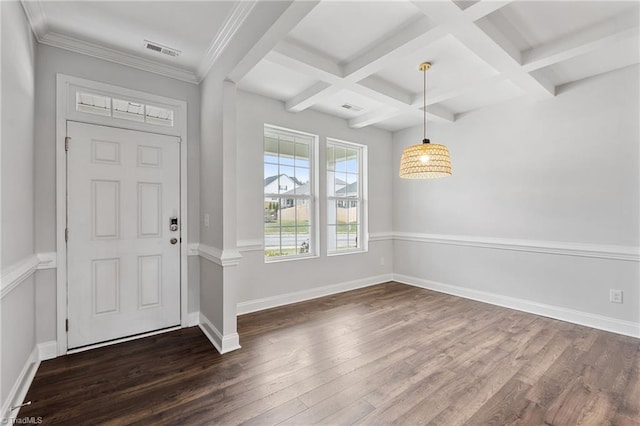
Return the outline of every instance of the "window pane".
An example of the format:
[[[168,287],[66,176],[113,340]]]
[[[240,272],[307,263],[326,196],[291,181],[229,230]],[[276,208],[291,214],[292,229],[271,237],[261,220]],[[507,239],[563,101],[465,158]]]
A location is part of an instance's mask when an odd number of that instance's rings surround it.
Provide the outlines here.
[[[113,99],[113,118],[119,118],[129,120],[131,121],[144,122],[144,115],[145,105],[139,103],[118,99]]]
[[[330,141],[327,146],[327,197],[337,197],[327,200],[327,246],[329,252],[337,252],[357,249],[361,247],[360,234],[360,209],[362,198],[361,188],[362,156],[364,149],[358,148],[355,144]]]
[[[358,192],[359,187],[357,179],[358,179],[358,175],[352,174],[347,174],[346,177],[347,182],[347,186],[345,188],[344,195],[348,197],[357,197],[359,190]]]
[[[173,110],[154,106],[148,105],[146,107],[146,119],[147,123],[148,123],[166,126],[173,126],[174,122],[174,114]]]
[[[297,184],[295,191],[296,194],[303,195],[310,195],[310,188],[309,169],[303,168],[295,168],[295,180]]]
[[[353,224],[348,235],[347,243],[347,247],[350,249],[355,249],[359,247],[358,236],[358,226]]]
[[[297,253],[296,244],[296,227],[281,227],[281,255],[284,256],[295,254]],[[289,221],[286,222],[289,223]]]
[[[267,161],[271,163],[278,163],[278,142],[277,138],[265,137],[264,144],[264,148],[265,162]]]
[[[327,170],[334,171],[335,169],[335,164],[334,155],[335,149],[332,145],[328,145],[327,150]]]
[[[278,166],[273,164],[265,163],[264,166],[264,194],[271,194],[278,193],[278,183],[279,185],[278,176]]]
[[[343,197],[346,196],[347,192],[348,181],[347,180],[347,174],[345,173],[336,173],[336,177],[335,194],[337,196]]]
[[[337,247],[337,239],[336,226],[334,225],[328,225],[327,234],[327,248],[328,252],[332,252],[336,251]]]
[[[346,168],[347,172],[354,173],[358,173],[358,151],[353,149],[347,149],[346,154],[347,157],[346,162]]]
[[[310,243],[310,226],[297,226],[297,242],[298,254],[302,254],[309,253]]]
[[[111,116],[111,98],[106,96],[99,95],[85,92],[76,92],[76,111],[105,116]]]
[[[265,220],[264,233],[266,258],[290,256],[301,256],[313,254],[313,227],[310,219],[313,196],[312,183],[313,164],[311,155],[313,139],[305,135],[296,136],[290,132],[265,127],[264,154],[264,168]]]
[[[298,167],[309,168],[310,166],[309,145],[306,143],[299,143],[299,142],[295,144],[295,166]]]
[[[281,137],[279,145],[279,150],[280,156],[279,161],[281,165],[285,165],[294,166],[294,143],[289,141],[283,140]]]
[[[345,172],[347,171],[346,162],[346,150],[344,147],[336,146],[335,149],[335,168],[337,171],[341,171]]]
[[[334,171],[328,170],[327,173],[327,195],[331,197],[331,196],[335,196],[336,189],[336,185],[335,180],[336,180]]]
[[[287,166],[280,166],[279,176],[279,180],[278,193],[283,194],[288,193],[293,194],[296,185],[294,168]]]

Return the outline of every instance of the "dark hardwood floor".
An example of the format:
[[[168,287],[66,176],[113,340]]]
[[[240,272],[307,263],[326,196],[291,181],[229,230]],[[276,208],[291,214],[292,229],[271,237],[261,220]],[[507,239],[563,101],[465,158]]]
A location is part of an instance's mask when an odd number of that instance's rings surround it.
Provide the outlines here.
[[[197,327],[190,328],[43,362],[26,397],[34,403],[21,411],[19,416],[42,416],[44,424],[256,424],[436,424],[607,425],[640,425],[640,340],[395,283],[389,283],[239,317],[238,326],[243,349],[220,356]]]

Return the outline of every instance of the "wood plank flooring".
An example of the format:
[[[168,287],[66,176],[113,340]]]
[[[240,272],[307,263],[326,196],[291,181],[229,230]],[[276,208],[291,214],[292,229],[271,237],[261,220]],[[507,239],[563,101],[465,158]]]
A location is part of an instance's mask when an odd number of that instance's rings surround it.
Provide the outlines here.
[[[44,424],[228,424],[275,425],[339,424],[530,425],[640,425],[640,340],[399,284],[388,283],[239,317],[238,326],[243,349],[220,356],[197,327],[185,329],[43,362],[26,397],[34,403],[21,411],[19,416],[42,416]]]

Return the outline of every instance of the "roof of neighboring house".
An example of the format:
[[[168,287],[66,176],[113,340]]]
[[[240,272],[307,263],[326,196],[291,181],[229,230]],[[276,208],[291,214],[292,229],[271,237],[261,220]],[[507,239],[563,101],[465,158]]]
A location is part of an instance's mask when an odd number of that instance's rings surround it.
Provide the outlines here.
[[[276,175],[268,177],[264,179],[264,186],[268,185],[277,179],[282,176],[284,176],[292,180],[297,186],[301,186],[302,184],[297,178],[288,176],[289,175],[283,174],[279,174],[281,175]]]
[[[294,194],[294,192],[298,194],[309,194],[309,182],[308,181],[307,183],[300,185],[293,189],[283,193],[284,194]]]
[[[351,193],[357,193],[358,191],[358,182],[354,182],[352,183],[337,191],[336,190],[336,195],[343,195]]]

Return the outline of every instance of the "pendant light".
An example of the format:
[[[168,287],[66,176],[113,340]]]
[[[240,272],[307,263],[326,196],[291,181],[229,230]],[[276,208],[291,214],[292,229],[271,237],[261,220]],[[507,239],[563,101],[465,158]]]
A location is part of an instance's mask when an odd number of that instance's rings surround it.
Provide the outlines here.
[[[402,154],[399,174],[401,178],[410,179],[430,179],[446,177],[452,175],[449,151],[446,146],[439,144],[432,144],[426,136],[427,125],[426,82],[426,71],[431,68],[431,63],[425,62],[420,65],[419,70],[423,72],[424,82],[424,102],[423,113],[424,111],[423,139],[422,144],[413,145],[405,148]]]

